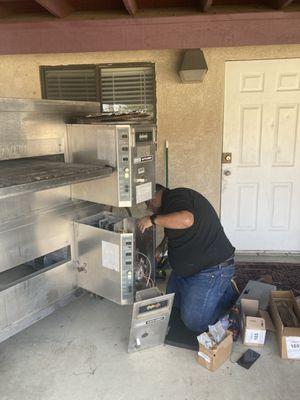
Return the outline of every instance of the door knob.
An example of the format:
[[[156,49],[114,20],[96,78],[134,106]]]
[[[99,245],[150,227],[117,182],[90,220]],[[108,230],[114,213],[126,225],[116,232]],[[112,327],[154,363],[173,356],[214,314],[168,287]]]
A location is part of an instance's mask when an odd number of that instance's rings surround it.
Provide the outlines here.
[[[224,173],[225,176],[230,176],[231,175],[231,171],[229,170],[225,170]]]

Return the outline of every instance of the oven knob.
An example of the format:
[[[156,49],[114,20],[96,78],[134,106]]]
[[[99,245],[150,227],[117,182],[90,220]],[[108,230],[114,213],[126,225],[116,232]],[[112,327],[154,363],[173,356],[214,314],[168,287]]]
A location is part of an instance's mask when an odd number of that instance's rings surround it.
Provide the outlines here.
[[[132,272],[130,271],[129,270],[127,274],[129,280],[130,279],[132,278]]]

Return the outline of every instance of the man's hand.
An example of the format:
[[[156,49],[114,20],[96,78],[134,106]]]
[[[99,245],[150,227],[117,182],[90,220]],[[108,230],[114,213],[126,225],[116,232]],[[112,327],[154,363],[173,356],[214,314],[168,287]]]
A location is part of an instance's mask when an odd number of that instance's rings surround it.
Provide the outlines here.
[[[150,228],[153,225],[151,221],[150,217],[144,217],[140,219],[138,223],[138,227],[141,232],[144,233],[146,229]]]

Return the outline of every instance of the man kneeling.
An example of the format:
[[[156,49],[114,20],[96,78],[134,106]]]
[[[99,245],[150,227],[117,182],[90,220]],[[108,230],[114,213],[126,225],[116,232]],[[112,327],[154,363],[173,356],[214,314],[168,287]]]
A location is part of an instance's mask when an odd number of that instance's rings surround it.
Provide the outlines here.
[[[148,202],[148,206],[153,212],[153,216],[141,218],[138,225],[142,233],[153,225],[163,226],[168,245],[168,258],[172,270],[167,287],[167,293],[175,293],[174,306],[179,308],[181,317],[187,328],[198,333],[207,330],[208,325],[216,322],[223,313],[227,311],[235,300],[235,293],[231,285],[231,280],[234,274],[235,267],[234,260],[234,253],[235,249],[231,244],[225,234],[215,210],[206,198],[196,191],[185,188],[179,188],[171,190],[165,188],[161,185],[156,185],[156,193],[154,198]]]

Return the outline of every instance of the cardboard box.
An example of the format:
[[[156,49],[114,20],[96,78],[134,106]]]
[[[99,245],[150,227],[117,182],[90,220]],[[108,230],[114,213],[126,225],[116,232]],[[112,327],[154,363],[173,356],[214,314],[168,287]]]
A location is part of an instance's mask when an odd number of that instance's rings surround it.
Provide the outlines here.
[[[218,368],[230,357],[232,349],[233,340],[232,336],[232,332],[226,330],[226,337],[217,345],[212,349],[208,350],[201,344],[199,344],[199,350],[197,359],[199,364],[211,371],[215,371]]]
[[[243,344],[250,346],[263,346],[265,342],[266,332],[268,330],[274,331],[275,329],[273,325],[270,317],[267,311],[261,310],[259,308],[259,301],[252,299],[241,299],[241,313],[242,321],[241,321],[243,337]]]
[[[293,307],[294,311],[300,321],[300,309],[294,296],[292,291],[277,291],[271,292],[270,299],[270,310],[273,321],[276,329],[276,333],[278,341],[281,358],[286,359],[300,360],[300,327],[288,327],[284,326],[281,318],[276,304],[276,300],[289,300],[293,303]]]
[[[236,304],[240,306],[241,302],[241,299],[254,299],[259,301],[259,306],[260,310],[268,310],[271,290],[272,291],[276,291],[277,289],[275,285],[273,285],[258,281],[249,280],[246,286],[240,295],[237,301],[236,300]]]

